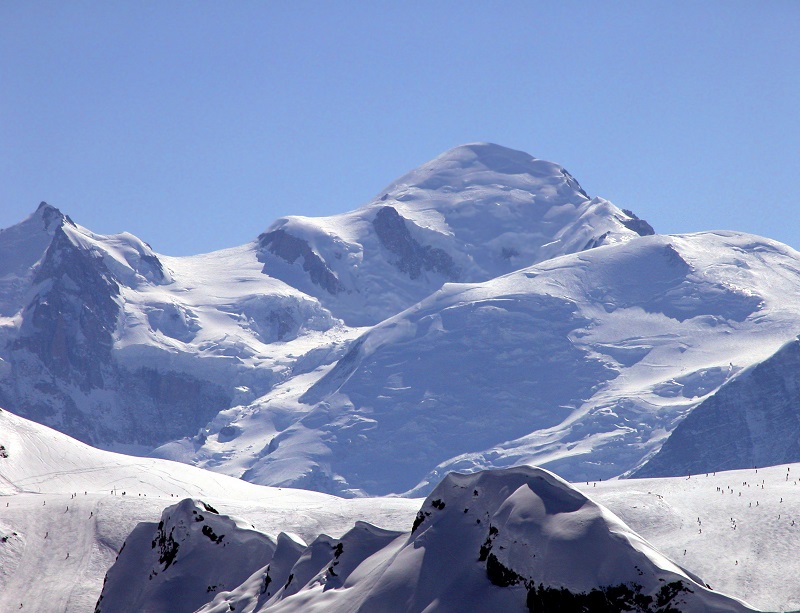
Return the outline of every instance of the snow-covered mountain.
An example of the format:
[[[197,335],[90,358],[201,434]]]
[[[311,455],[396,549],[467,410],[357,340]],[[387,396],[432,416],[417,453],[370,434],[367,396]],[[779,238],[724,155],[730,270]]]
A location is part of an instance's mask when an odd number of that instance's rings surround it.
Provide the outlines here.
[[[480,282],[550,258],[653,233],[651,226],[629,211],[623,211],[601,198],[591,198],[563,167],[490,143],[475,143],[454,148],[396,180],[365,206],[345,214],[322,218],[288,217],[277,220],[259,237],[260,255],[266,272],[318,298],[332,312],[352,326],[373,325],[420,301],[447,282]]]
[[[146,244],[130,234],[107,236],[94,234],[43,202],[33,216],[0,234],[0,402],[24,415],[96,445],[147,451],[159,443],[194,432],[231,404],[258,397],[292,372],[339,356],[352,332],[340,324],[318,301],[262,273],[253,244],[208,255],[185,258],[158,256]]]
[[[276,221],[253,242],[236,248],[185,258],[164,257],[130,234],[98,236],[44,203],[30,218],[0,233],[0,404],[103,448],[157,454],[263,484],[297,486],[345,495],[400,493],[426,495],[449,469],[468,471],[535,462],[576,481],[624,475],[643,467],[695,407],[717,402],[724,414],[737,394],[715,394],[800,334],[800,253],[768,239],[729,232],[657,237],[646,222],[602,199],[589,197],[562,167],[497,145],[473,144],[456,148],[398,179],[365,205],[349,213],[321,219],[290,217]],[[786,442],[781,453],[756,428],[749,444],[753,462],[798,460],[800,449]],[[782,402],[781,418],[793,424],[796,389],[787,384],[770,390],[770,407]],[[666,454],[652,459],[664,475],[684,472],[689,458]],[[710,454],[691,465],[700,471]]]
[[[449,470],[473,470],[535,462],[574,480],[609,478],[633,470],[657,450],[682,418],[742,370],[765,359],[800,332],[800,254],[779,243],[746,234],[715,232],[680,236],[649,236],[556,258],[479,284],[450,284],[404,312],[367,330],[334,366],[315,379],[288,382],[250,406],[226,414],[202,440],[188,440],[161,448],[159,454],[207,466],[218,466],[233,475],[264,484],[304,487],[342,494],[426,493]],[[255,437],[270,443],[249,452]],[[779,457],[782,462],[798,459],[789,453]],[[225,430],[243,436],[220,436]],[[756,445],[770,446],[764,436]]]
[[[372,610],[463,609],[463,603],[485,603],[485,609],[552,609],[554,602],[633,599],[642,610],[748,610],[744,604],[709,591],[694,573],[725,592],[769,610],[799,610],[798,560],[797,465],[762,466],[800,460],[797,367],[800,356],[800,254],[776,241],[730,231],[658,237],[644,221],[600,198],[589,198],[564,168],[496,145],[474,144],[455,148],[395,181],[359,210],[323,219],[284,217],[247,245],[184,259],[162,256],[132,234],[96,235],[45,203],[23,222],[0,232],[0,405],[100,447],[158,455],[184,464],[105,452],[0,410],[0,610],[72,611],[147,610]],[[528,464],[539,464],[581,484],[574,487]],[[630,476],[683,475],[672,479],[611,479]],[[358,498],[392,493],[429,498]],[[286,488],[297,486],[354,498]]]
[[[409,533],[391,532],[361,522],[338,540],[322,535],[304,549],[287,545],[280,553],[271,542],[259,542],[257,532],[219,515],[209,506],[188,499],[165,510],[159,524],[140,524],[127,539],[123,550],[108,574],[96,611],[190,613],[221,583],[227,588],[234,576],[250,575],[234,589],[225,589],[199,610],[208,613],[286,611],[370,612],[463,611],[624,611],[746,611],[754,609],[714,591],[662,555],[609,511],[547,471],[525,467],[463,475],[449,474],[424,502]]]
[[[494,144],[473,144],[455,148],[395,181],[377,199],[350,213],[318,220],[294,217],[276,221],[251,244],[195,257],[173,258],[157,254],[148,245],[130,234],[100,235],[82,227],[45,202],[25,221],[0,232],[0,404],[98,446],[143,453],[162,443],[193,434],[227,408],[260,398],[277,384],[338,360],[358,333],[352,325],[375,324],[422,299],[449,281],[480,281],[556,255],[627,240],[653,231],[647,223],[599,198],[591,199],[562,167]]]

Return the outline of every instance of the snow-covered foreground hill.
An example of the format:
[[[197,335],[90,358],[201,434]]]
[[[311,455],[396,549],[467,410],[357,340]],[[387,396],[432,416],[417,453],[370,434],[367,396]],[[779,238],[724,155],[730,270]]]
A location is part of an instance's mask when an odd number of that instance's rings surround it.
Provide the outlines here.
[[[800,332],[800,254],[780,243],[746,234],[711,232],[677,236],[649,236],[560,257],[478,284],[449,284],[413,307],[367,330],[335,365],[299,381],[288,381],[254,404],[225,413],[201,439],[190,439],[160,448],[159,455],[207,466],[262,484],[305,487],[344,495],[425,494],[450,470],[466,471],[535,463],[576,481],[618,476],[641,466],[661,445],[684,416],[747,368],[768,358]],[[777,384],[772,392],[791,407],[792,387]],[[770,448],[770,437],[748,438],[740,447]],[[737,434],[731,429],[714,442],[721,448],[733,442]],[[254,448],[254,438],[270,443]],[[793,460],[791,449],[779,459]]]
[[[371,557],[362,570],[387,566],[402,584],[420,561],[415,547],[401,545],[421,509],[423,521],[411,537],[441,554],[438,539],[446,541],[463,520],[463,546],[478,543],[474,568],[462,560],[451,570],[486,581],[489,553],[514,573],[531,580],[535,568],[519,560],[513,541],[538,522],[527,493],[500,480],[502,493],[473,500],[474,487],[462,488],[463,480],[492,479],[485,474],[448,480],[426,501],[394,498],[344,499],[312,492],[259,486],[187,466],[155,459],[133,458],[93,449],[61,434],[3,411],[0,419],[0,543],[0,611],[24,609],[45,613],[90,611],[99,597],[103,580],[123,543],[139,522],[149,522],[154,532],[164,510],[189,497],[203,502],[180,503],[172,540],[182,534],[176,524],[180,516],[193,541],[177,553],[212,552],[225,544],[232,530],[253,531],[253,535],[237,541],[251,560],[226,563],[232,575],[251,570],[237,589],[212,582],[215,564],[199,563],[193,591],[199,584],[210,602],[207,611],[228,599],[266,603],[260,591],[265,579],[246,545],[254,539],[276,555],[273,586],[280,589],[297,563],[298,582],[275,601],[276,607],[301,607],[321,597],[321,603],[348,602],[346,595],[333,593],[312,580],[322,572],[334,588],[336,578],[325,570],[331,566],[342,582],[358,580],[362,594],[377,588],[391,590],[393,583],[377,581],[374,575],[355,573],[356,563],[392,543],[400,557]],[[792,553],[800,548],[800,487],[791,476],[800,477],[800,465],[795,465],[678,478],[612,481],[577,485],[589,498],[607,507],[648,542],[639,541],[627,527],[587,502],[576,516],[567,511],[548,525],[557,542],[570,541],[570,532],[560,532],[590,519],[607,527],[662,571],[675,572],[673,562],[717,589],[767,611],[800,609],[800,559]],[[576,500],[576,494],[559,480],[532,469],[521,468],[495,474],[516,483],[522,475],[533,475],[556,488],[537,495],[543,500]],[[510,589],[476,582],[475,594],[503,600],[505,591],[515,603],[526,590],[522,581]],[[500,534],[489,539],[490,550],[481,562],[480,547],[492,533],[480,513],[494,514]],[[133,586],[155,569],[142,567],[127,576]],[[241,518],[234,526],[204,507]],[[574,564],[589,572],[601,572],[582,558]],[[437,586],[420,587],[419,596],[435,594]],[[425,538],[431,520],[444,523]],[[163,552],[170,552],[168,533],[164,533]],[[150,535],[142,551],[154,552]],[[578,533],[594,544],[593,531]],[[336,557],[336,544],[343,539],[343,553]],[[624,573],[624,563],[610,565]],[[302,543],[313,544],[305,555]],[[295,536],[277,538],[281,531]],[[357,520],[381,527],[372,529]]]
[[[139,458],[98,450],[38,424],[23,419],[6,411],[0,411],[0,594],[0,611],[16,611],[22,603],[25,611],[41,613],[83,613],[93,610],[106,572],[129,534],[140,521],[157,521],[163,509],[186,497],[200,497],[224,513],[245,517],[259,531],[273,536],[289,530],[309,542],[322,532],[338,536],[347,531],[358,518],[394,529],[406,529],[420,501],[399,499],[347,500],[313,492],[263,487],[182,464],[157,459]]]
[[[660,554],[614,515],[547,471],[531,467],[448,475],[424,501],[410,530],[399,534],[361,523],[338,540],[322,536],[306,547],[278,550],[268,542],[254,548],[255,533],[220,516],[206,505],[188,500],[165,510],[158,525],[139,525],[107,576],[97,612],[190,613],[219,585],[214,575],[227,577],[246,560],[251,563],[249,577],[235,588],[222,591],[201,611],[220,613],[229,611],[374,612],[549,611],[686,611],[728,612],[752,610],[741,603],[715,592]],[[255,548],[263,555],[246,554]]]

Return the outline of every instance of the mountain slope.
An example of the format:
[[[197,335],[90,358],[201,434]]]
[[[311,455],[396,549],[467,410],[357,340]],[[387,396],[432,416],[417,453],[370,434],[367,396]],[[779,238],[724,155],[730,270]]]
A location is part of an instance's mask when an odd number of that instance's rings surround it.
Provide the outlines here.
[[[765,359],[800,331],[800,255],[782,244],[745,234],[716,232],[679,236],[650,236],[561,257],[479,284],[450,284],[410,309],[366,331],[325,375],[287,383],[253,404],[213,425],[258,434],[268,444],[256,452],[244,452],[241,442],[209,434],[206,443],[187,442],[160,450],[167,457],[184,452],[182,459],[224,467],[230,457],[230,473],[262,484],[298,486],[344,494],[426,493],[448,470],[469,470],[536,462],[574,480],[608,478],[633,470],[661,445],[683,417],[742,369]]]
[[[800,342],[796,339],[788,343],[773,355],[727,383],[715,394],[697,406],[678,426],[655,456],[633,474],[638,477],[676,476],[702,472],[782,464],[800,459],[800,410],[797,403],[800,398]]]
[[[256,398],[290,373],[297,359],[314,349],[316,361],[332,360],[352,334],[313,299],[262,273],[253,245],[193,258],[168,258],[157,254],[131,234],[100,236],[76,224],[44,202],[30,218],[0,233],[0,285],[5,291],[0,297],[0,402],[37,421],[49,424],[95,445],[147,450],[159,443],[194,432],[233,402]]]

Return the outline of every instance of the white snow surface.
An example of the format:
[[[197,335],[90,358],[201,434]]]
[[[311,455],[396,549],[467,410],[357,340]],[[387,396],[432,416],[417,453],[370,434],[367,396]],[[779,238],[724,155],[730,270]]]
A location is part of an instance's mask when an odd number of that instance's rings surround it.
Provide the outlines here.
[[[363,207],[344,214],[319,218],[291,216],[276,220],[262,236],[279,230],[305,242],[336,278],[342,289],[334,294],[310,280],[301,257],[290,263],[264,249],[265,271],[314,296],[349,325],[371,325],[393,315],[429,295],[447,281],[478,282],[563,254],[578,252],[595,245],[622,242],[639,235],[629,227],[633,217],[602,198],[589,198],[574,178],[561,166],[492,143],[473,143],[454,148],[394,181]],[[380,237],[376,224],[376,215],[389,206],[399,215],[409,235],[423,249],[435,249],[453,265],[444,270],[424,268],[413,274],[402,266],[410,262],[411,251],[396,251]],[[395,247],[402,240],[394,235]]]
[[[716,590],[736,596],[765,611],[800,611],[800,562],[796,553],[800,547],[800,464],[794,464],[668,478],[626,479],[575,484],[584,493],[608,508],[667,557],[700,576]]]
[[[6,412],[0,411],[0,498],[0,611],[25,610],[40,613],[83,613],[94,610],[104,577],[126,538],[139,522],[157,522],[164,508],[184,498],[200,498],[223,513],[247,518],[246,524],[274,539],[279,533],[290,530],[309,543],[322,532],[339,537],[359,519],[394,529],[408,529],[420,501],[403,499],[347,500],[308,491],[265,487],[179,463],[150,458],[137,458],[95,449],[48,428]]]
[[[187,440],[157,452],[212,468],[261,484],[302,487],[346,495],[427,494],[448,470],[468,471],[521,464],[539,464],[573,480],[608,478],[629,473],[657,451],[683,416],[747,367],[763,361],[800,333],[800,254],[783,244],[751,235],[729,231],[672,236],[647,236],[553,259],[479,284],[449,284],[415,306],[367,330],[333,368],[326,367],[284,383],[253,404],[227,412],[211,429],[205,441]]]
[[[437,514],[429,503],[445,494],[432,494],[425,504],[422,500],[397,498],[342,499],[314,492],[259,486],[180,464],[145,458],[134,458],[93,449],[57,432],[4,411],[0,413],[0,444],[6,457],[0,457],[0,540],[0,584],[0,611],[18,610],[19,604],[41,613],[92,611],[101,590],[103,577],[127,537],[139,522],[157,522],[165,508],[184,498],[198,498],[222,513],[240,517],[237,526],[264,533],[278,545],[272,567],[275,585],[281,588],[306,545],[321,537],[316,549],[330,553],[336,541],[352,530],[373,533],[375,543],[387,536],[385,531],[354,523],[360,519],[388,530],[407,532],[419,508]],[[799,464],[773,467],[679,478],[604,481],[579,484],[584,493],[613,512],[663,555],[655,559],[662,569],[675,563],[719,590],[767,611],[800,610],[800,585],[793,579],[800,574],[800,513]],[[239,587],[209,594],[209,599],[267,602],[259,592],[265,575],[259,567]],[[294,588],[322,589],[311,580],[328,566],[307,564],[308,580]],[[447,496],[445,508],[463,513],[458,499]],[[448,488],[461,479],[481,479],[479,475],[448,480]],[[543,471],[520,468],[517,472],[546,475]],[[625,528],[626,537],[646,547]],[[371,558],[370,564],[383,563],[380,558]],[[518,489],[507,488],[506,498]],[[407,534],[396,547],[402,550]],[[150,569],[139,568],[146,578]]]

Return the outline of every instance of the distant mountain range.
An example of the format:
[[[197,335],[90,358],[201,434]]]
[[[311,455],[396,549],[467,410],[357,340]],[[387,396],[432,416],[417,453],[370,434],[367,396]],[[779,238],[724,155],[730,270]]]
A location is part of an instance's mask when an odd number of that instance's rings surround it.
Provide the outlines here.
[[[585,481],[624,475],[676,475],[800,460],[800,417],[795,366],[800,328],[800,254],[776,241],[731,231],[672,236],[656,235],[648,223],[600,198],[590,198],[566,169],[496,145],[481,143],[457,147],[398,179],[360,209],[327,218],[280,218],[247,245],[193,257],[165,257],[131,234],[97,235],[44,202],[27,220],[0,232],[0,406],[98,447],[175,459],[261,484],[303,487],[348,496],[390,494],[427,495],[448,470],[470,471],[534,463],[571,480]]]

